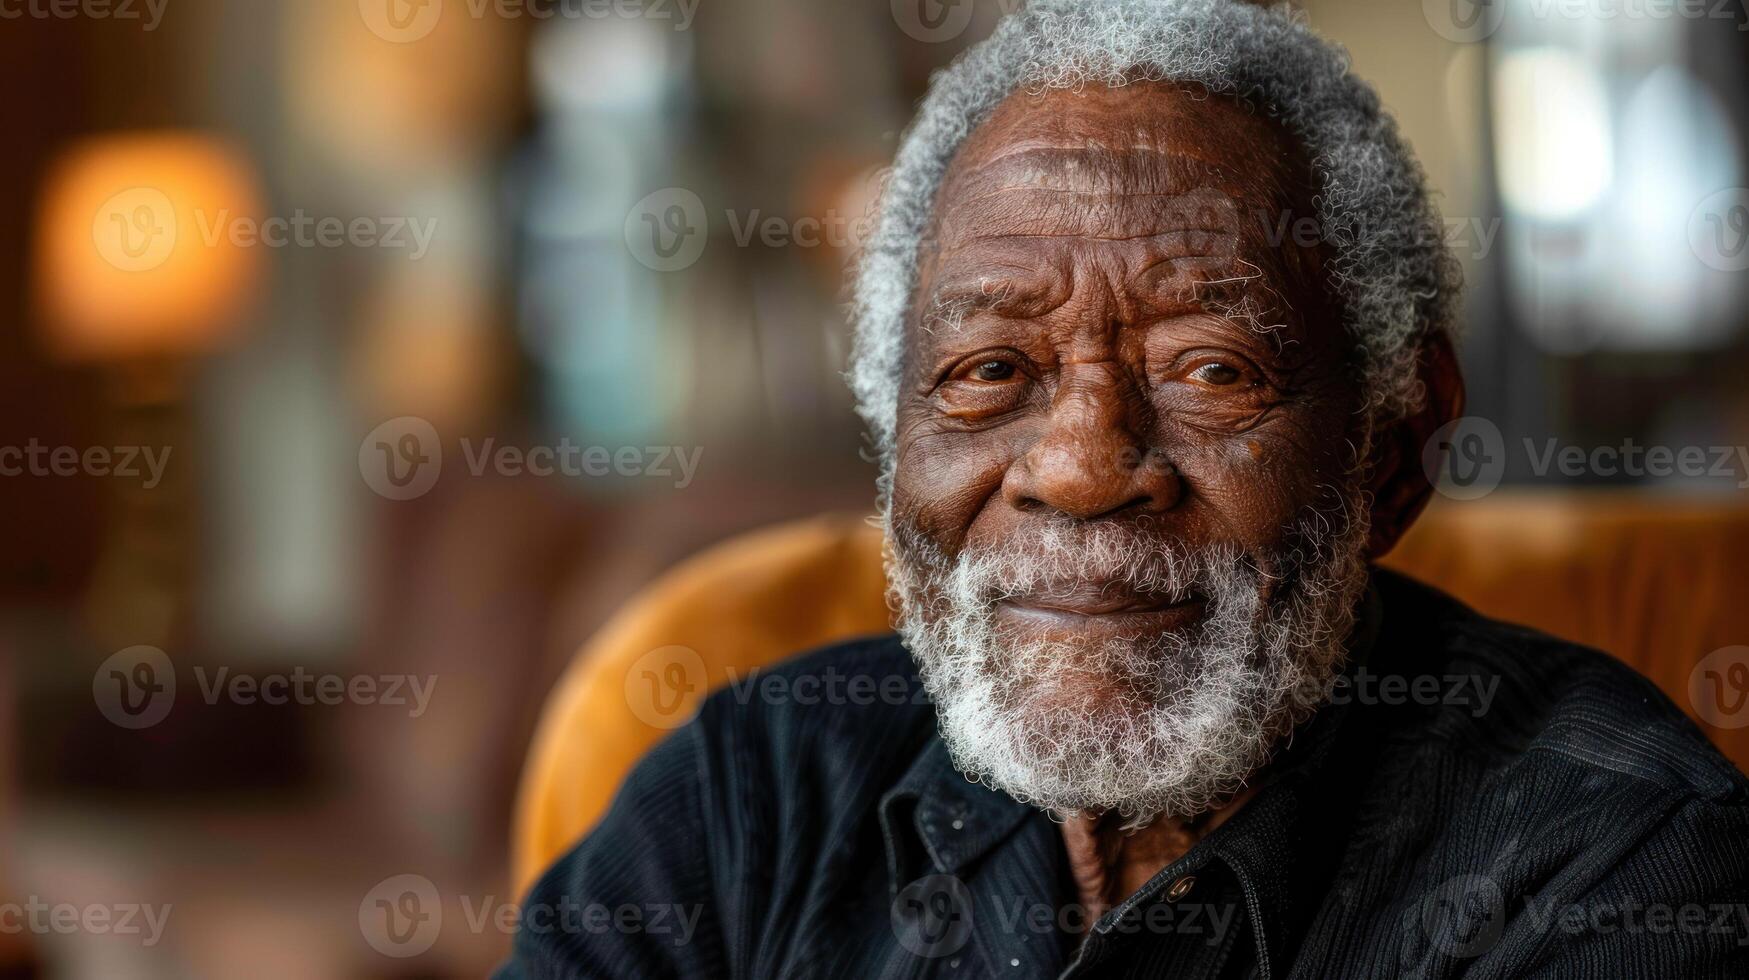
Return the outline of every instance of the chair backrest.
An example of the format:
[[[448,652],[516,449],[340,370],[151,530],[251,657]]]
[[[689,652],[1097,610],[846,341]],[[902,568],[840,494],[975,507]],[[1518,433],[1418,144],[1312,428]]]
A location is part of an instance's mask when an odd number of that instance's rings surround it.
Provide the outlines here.
[[[513,875],[519,893],[603,815],[621,780],[638,758],[668,731],[685,722],[707,691],[808,648],[888,628],[879,532],[861,517],[821,517],[746,534],[691,558],[649,586],[584,646],[549,698],[524,771],[514,828]],[[1486,613],[1609,651],[1650,677],[1695,719],[1739,767],[1749,766],[1749,665],[1749,649],[1726,649],[1749,641],[1749,508],[1726,504],[1653,502],[1621,494],[1515,495],[1502,492],[1483,500],[1432,507],[1384,564],[1436,585]]]

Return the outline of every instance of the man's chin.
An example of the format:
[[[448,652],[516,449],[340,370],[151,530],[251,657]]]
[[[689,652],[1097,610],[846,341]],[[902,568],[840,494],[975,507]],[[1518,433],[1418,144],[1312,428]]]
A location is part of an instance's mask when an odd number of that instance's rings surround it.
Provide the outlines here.
[[[1071,737],[1083,737],[1089,732],[1119,733],[1134,726],[1151,713],[1160,711],[1158,685],[1112,676],[1107,672],[1091,670],[1057,669],[1044,676],[1025,680],[1014,692],[1010,717],[1015,731],[1025,733],[1022,737],[1045,743],[1060,743]]]

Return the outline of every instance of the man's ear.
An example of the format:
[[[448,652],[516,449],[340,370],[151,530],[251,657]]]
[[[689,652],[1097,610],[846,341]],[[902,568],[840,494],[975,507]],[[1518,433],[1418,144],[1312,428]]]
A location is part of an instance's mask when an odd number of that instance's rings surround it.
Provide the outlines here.
[[[1462,416],[1465,403],[1465,388],[1458,361],[1449,337],[1442,332],[1432,336],[1424,346],[1418,362],[1418,376],[1426,392],[1421,408],[1410,416],[1392,422],[1375,436],[1371,473],[1366,486],[1371,500],[1371,530],[1368,545],[1369,558],[1379,559],[1389,552],[1421,513],[1434,489],[1423,462],[1425,448],[1435,432],[1447,423]]]

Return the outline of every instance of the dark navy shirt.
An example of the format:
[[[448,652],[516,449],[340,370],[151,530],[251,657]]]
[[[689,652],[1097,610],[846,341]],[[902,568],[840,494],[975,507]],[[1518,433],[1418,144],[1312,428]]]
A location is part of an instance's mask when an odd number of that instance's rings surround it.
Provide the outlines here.
[[[1650,682],[1608,656],[1478,615],[1433,589],[1376,571],[1364,640],[1330,701],[1278,751],[1251,802],[1085,931],[1058,828],[1041,813],[954,771],[907,653],[893,636],[845,643],[788,662],[712,695],[695,720],[654,749],[631,774],[601,825],[543,876],[526,900],[512,958],[499,978],[595,977],[874,978],[953,977],[1749,977],[1749,783]]]

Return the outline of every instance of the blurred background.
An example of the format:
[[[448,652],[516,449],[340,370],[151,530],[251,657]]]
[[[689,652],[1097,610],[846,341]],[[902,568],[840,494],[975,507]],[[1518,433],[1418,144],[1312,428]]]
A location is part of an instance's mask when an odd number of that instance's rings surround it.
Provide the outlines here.
[[[989,31],[1011,0],[0,0],[0,80],[7,145],[0,164],[0,896],[0,977],[479,977],[505,953],[509,819],[519,769],[544,695],[580,645],[625,599],[677,560],[742,531],[799,516],[870,509],[873,471],[840,376],[847,348],[842,279],[882,167],[932,71]],[[1599,483],[1658,505],[1740,500],[1749,481],[1749,358],[1744,299],[1749,286],[1749,17],[1740,1],[1306,0],[1310,23],[1349,48],[1421,155],[1467,273],[1469,412],[1497,430],[1476,436],[1505,493],[1569,494]],[[410,872],[436,883],[451,916],[419,956],[385,956],[361,927],[361,905],[385,879]],[[1601,465],[1595,447],[1707,448],[1704,466]],[[1591,453],[1575,467],[1539,455],[1549,444]]]

